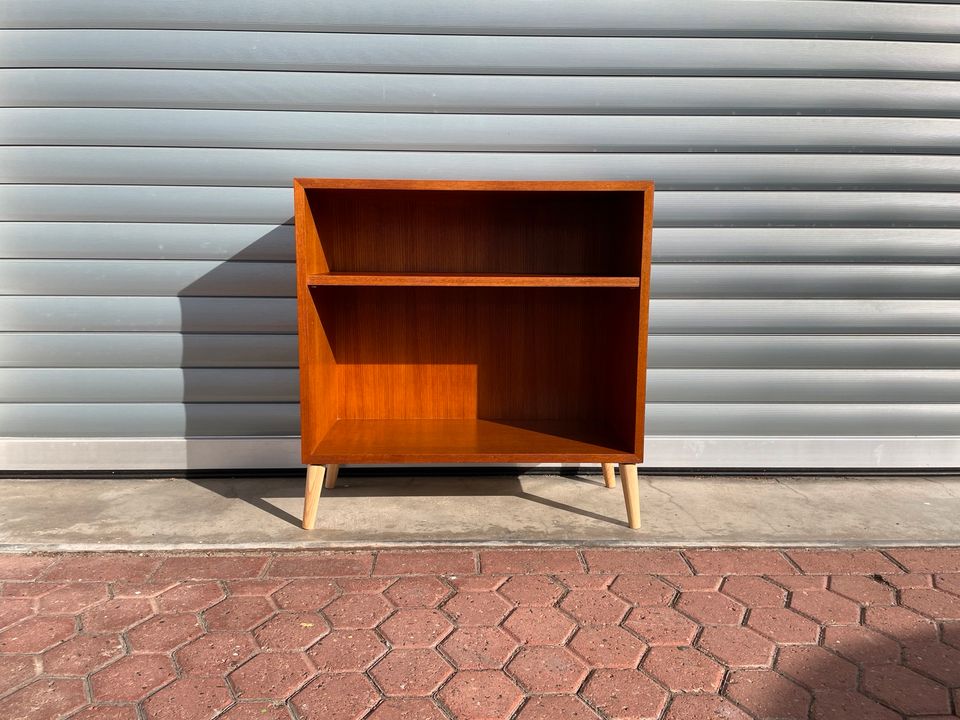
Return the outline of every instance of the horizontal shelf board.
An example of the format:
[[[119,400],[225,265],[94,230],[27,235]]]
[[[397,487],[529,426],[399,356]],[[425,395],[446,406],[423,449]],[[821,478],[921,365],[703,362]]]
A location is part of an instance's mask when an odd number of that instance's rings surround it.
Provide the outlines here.
[[[529,421],[460,419],[414,419],[410,420],[338,420],[311,454],[309,460],[314,463],[365,462],[511,462],[556,461],[566,462],[635,461],[637,456],[628,450],[611,446],[597,437],[600,433],[592,424],[551,420]]]
[[[568,275],[521,275],[485,273],[481,274],[450,273],[438,274],[411,273],[330,273],[310,275],[307,279],[307,284],[313,286],[465,286],[498,287],[508,286],[519,287],[639,287],[639,277],[584,276]]]

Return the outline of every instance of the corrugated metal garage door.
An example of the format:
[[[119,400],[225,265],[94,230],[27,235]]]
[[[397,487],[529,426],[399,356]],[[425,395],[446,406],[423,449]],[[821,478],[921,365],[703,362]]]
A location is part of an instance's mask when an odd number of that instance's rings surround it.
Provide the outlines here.
[[[960,43],[960,6],[947,4],[800,0],[558,0],[309,2],[305,0],[6,0],[0,11],[0,360],[0,449],[6,468],[286,466],[298,462],[291,182],[292,176],[595,179],[653,178],[657,183],[647,465],[717,467],[960,466]]]

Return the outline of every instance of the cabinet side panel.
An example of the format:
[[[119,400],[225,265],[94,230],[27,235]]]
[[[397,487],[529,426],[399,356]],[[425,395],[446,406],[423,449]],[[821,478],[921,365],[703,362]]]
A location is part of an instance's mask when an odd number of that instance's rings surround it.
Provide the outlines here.
[[[654,190],[652,184],[649,189],[637,195],[637,202],[642,203],[642,209],[638,207],[640,227],[640,282],[638,315],[639,327],[637,350],[637,379],[635,443],[636,452],[642,460],[643,454],[645,428],[644,424],[645,416],[646,381],[649,326],[649,304],[650,298],[652,239]]]
[[[326,313],[325,308],[315,302],[316,293],[312,293],[307,285],[307,276],[328,269],[323,257],[310,201],[303,187],[295,182],[294,191],[297,284],[298,328],[300,383],[301,454],[305,463],[309,454],[337,419],[338,409],[336,404],[337,370],[334,356],[321,313]]]

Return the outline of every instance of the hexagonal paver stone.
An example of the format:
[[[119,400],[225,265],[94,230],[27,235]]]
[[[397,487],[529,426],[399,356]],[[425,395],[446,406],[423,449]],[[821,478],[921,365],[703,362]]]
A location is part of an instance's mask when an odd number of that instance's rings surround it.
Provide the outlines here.
[[[418,607],[435,608],[452,591],[436,577],[428,576],[410,576],[400,578],[385,591],[387,598],[397,607]]]
[[[494,626],[499,624],[511,609],[511,603],[495,592],[458,592],[443,605],[442,609],[460,626]]]
[[[780,649],[775,667],[779,672],[803,686],[813,691],[823,689],[856,689],[859,671],[855,665],[819,646],[809,645],[784,647]]]
[[[618,576],[609,587],[611,591],[633,605],[640,606],[666,606],[670,604],[677,591],[659,579],[649,575],[628,574]]]
[[[635,607],[624,622],[624,626],[637,634],[649,645],[690,645],[693,641],[698,630],[696,623],[671,608],[663,607]]]
[[[667,703],[668,694],[644,673],[636,670],[601,669],[596,671],[586,683],[581,693],[584,698],[611,720],[652,720],[658,717]]]
[[[40,616],[31,617],[9,627],[0,633],[0,653],[33,653],[40,652],[68,638],[74,634],[76,628],[74,618],[64,616]]]
[[[730,576],[725,579],[721,587],[721,592],[730,597],[750,607],[784,607],[786,600],[786,591],[768,580],[764,578],[753,576]]]
[[[72,583],[72,584],[60,587],[46,594],[37,601],[37,611],[42,614],[77,614],[91,606],[109,599],[107,583]]]
[[[63,717],[86,704],[87,700],[84,692],[82,679],[45,679],[41,678],[0,700],[0,717],[19,720],[46,720]]]
[[[960,596],[951,594],[938,589],[924,589],[905,589],[901,591],[901,604],[911,608],[920,613],[933,619],[951,621],[960,620]]]
[[[273,599],[280,608],[290,610],[315,611],[325,606],[339,594],[339,588],[332,579],[317,578],[319,579],[295,579],[273,594]]]
[[[724,674],[724,668],[695,648],[687,647],[664,647],[653,647],[643,661],[642,668],[674,692],[708,692],[713,693],[719,691]]]
[[[569,643],[569,647],[592,667],[630,669],[636,668],[647,646],[633,635],[620,626],[607,626],[587,627],[579,629],[574,637]]]
[[[88,706],[76,714],[70,716],[70,720],[139,720],[136,706],[128,704],[122,705],[110,705],[98,704]]]
[[[225,581],[228,594],[232,596],[270,596],[286,585],[288,581],[280,578],[268,578],[266,579],[238,579]]]
[[[383,596],[376,594],[356,594],[337,598],[324,608],[324,612],[333,628],[340,629],[372,629],[381,623],[394,609]]]
[[[948,687],[960,686],[960,651],[946,644],[938,642],[921,641],[917,643],[910,643],[904,648],[905,664],[909,667],[940,682]]]
[[[112,581],[123,580],[127,582],[142,582],[153,573],[162,561],[154,557],[125,554],[107,553],[103,554],[76,554],[63,556],[43,577],[47,580],[100,581]]]
[[[446,716],[439,710],[434,701],[428,698],[386,698],[365,720],[446,720]]]
[[[578,589],[570,592],[561,602],[560,607],[573,617],[582,625],[616,625],[623,619],[629,609],[629,605],[617,596],[605,590],[583,589]]]
[[[144,702],[144,708],[149,720],[210,720],[233,703],[233,699],[222,678],[204,677],[192,677],[177,680],[163,688]]]
[[[25,655],[6,655],[0,657],[0,695],[1,695],[33,678],[37,673],[33,657]]]
[[[831,591],[863,605],[894,605],[896,600],[893,588],[881,582],[873,576],[855,575],[835,576],[830,578],[828,587]]]
[[[827,590],[795,591],[790,600],[790,607],[797,611],[806,615],[823,625],[841,625],[858,624],[860,620],[860,608],[858,604],[833,592]]]
[[[755,608],[751,612],[747,625],[766,637],[780,644],[816,644],[818,640],[820,629],[817,624],[789,609],[773,608]]]
[[[937,640],[937,626],[933,621],[906,608],[897,606],[890,607],[880,606],[871,606],[865,609],[864,616],[865,624],[877,630],[902,642],[914,642],[924,639],[932,641]]]
[[[337,674],[322,674],[296,695],[291,701],[301,720],[360,720],[382,697],[367,677],[359,673],[339,673]]]
[[[32,600],[27,598],[0,598],[0,630],[35,614]]]
[[[155,615],[128,632],[127,637],[133,652],[172,652],[175,648],[200,636],[203,632],[196,615],[191,613]]]
[[[85,611],[81,617],[81,624],[85,632],[119,632],[138,624],[153,615],[153,609],[148,599],[125,598],[111,600],[95,606]]]
[[[106,702],[132,702],[139,701],[175,678],[175,674],[170,658],[164,655],[154,654],[140,654],[125,657],[93,674],[90,681],[94,700]]]
[[[199,557],[195,555],[166,558],[154,576],[155,580],[215,579],[240,578],[253,578],[259,576],[270,560],[267,555],[244,555]]]
[[[271,652],[259,654],[229,675],[229,679],[233,685],[240,699],[268,699],[277,701],[286,699],[314,674],[302,654],[290,652]]]
[[[290,714],[286,706],[267,702],[244,702],[235,705],[220,716],[217,720],[290,720]]]
[[[57,558],[34,555],[0,555],[0,580],[25,581],[33,580],[38,577],[47,569],[57,562]]]
[[[263,622],[274,613],[274,608],[266,598],[238,596],[239,597],[229,597],[205,611],[202,618],[210,631],[250,630]]]
[[[740,626],[707,626],[703,630],[697,644],[701,648],[731,667],[770,667],[773,661],[775,644],[749,628]]]
[[[776,718],[780,720],[806,720],[812,697],[807,691],[774,671],[765,670],[735,670],[730,673],[725,693],[729,698],[759,718]]]
[[[739,602],[719,592],[682,592],[675,606],[678,610],[702,624],[722,625],[739,625],[744,616],[746,608]]]
[[[175,656],[183,674],[201,676],[222,676],[237,668],[256,653],[258,648],[251,635],[245,632],[214,632],[202,636],[176,651]]]
[[[84,676],[122,654],[123,646],[118,635],[113,634],[97,635],[86,635],[80,634],[54,647],[44,653],[42,660],[44,673],[48,675],[71,675]]]
[[[339,578],[335,581],[344,594],[382,594],[395,582],[395,578],[385,577],[347,577],[343,578]]]
[[[400,609],[380,626],[380,631],[384,638],[394,647],[434,647],[453,630],[453,626],[447,617],[437,610],[422,608]]]
[[[335,630],[326,636],[307,653],[321,672],[363,672],[388,650],[373,630],[359,629],[361,630]]]
[[[220,586],[215,582],[190,582],[180,584],[162,593],[157,600],[160,610],[167,613],[178,612],[198,612],[206,609],[221,601],[225,596]]]
[[[519,640],[523,645],[563,645],[576,628],[576,623],[558,609],[551,607],[518,607],[504,622],[503,627]]]
[[[891,664],[867,666],[863,669],[861,690],[905,715],[948,715],[950,711],[949,691],[941,685],[905,667]]]
[[[511,717],[521,703],[524,697],[519,688],[502,671],[487,670],[483,671],[463,671],[454,676],[439,693],[439,698],[458,720],[506,720]]]
[[[551,578],[544,575],[520,575],[509,578],[497,591],[517,606],[551,606],[564,594],[564,588]]]
[[[505,669],[521,686],[531,693],[575,693],[588,674],[588,669],[581,659],[563,647],[535,646],[522,648]]]
[[[452,668],[434,649],[424,648],[392,650],[369,671],[386,696],[427,696],[434,692],[453,672]]]
[[[308,648],[329,632],[329,627],[325,619],[317,613],[280,612],[256,630],[254,634],[257,641],[264,650],[300,650]]]
[[[900,661],[901,649],[898,643],[892,639],[863,626],[830,626],[824,629],[824,646],[843,657],[856,663],[880,664]]]
[[[701,695],[680,695],[675,697],[663,720],[752,720],[749,716],[726,699],[716,695]],[[838,718],[846,716],[835,716]]]
[[[499,627],[467,627],[457,629],[441,643],[441,649],[453,662],[458,669],[466,670],[500,669],[519,646],[514,638]]]
[[[599,716],[576,695],[548,695],[531,697],[517,715],[517,720],[579,720],[599,720]]]
[[[859,720],[900,720],[901,716],[893,711],[882,706],[858,692],[849,690],[832,690],[826,689],[816,691],[814,698],[811,717],[815,720],[833,720],[849,718]]]

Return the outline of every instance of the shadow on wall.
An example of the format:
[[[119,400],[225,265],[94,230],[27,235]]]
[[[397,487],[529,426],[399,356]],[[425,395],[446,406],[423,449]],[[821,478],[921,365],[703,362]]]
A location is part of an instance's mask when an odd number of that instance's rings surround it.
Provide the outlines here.
[[[291,216],[287,224],[263,227],[264,233],[239,247],[237,240],[211,241],[210,258],[230,254],[211,271],[183,288],[179,294],[182,340],[181,370],[183,379],[184,437],[191,440],[238,438],[262,438],[264,442],[237,442],[234,457],[231,450],[188,442],[184,462],[187,470],[202,470],[216,467],[275,468],[294,466],[299,460],[299,428],[296,317],[295,248]]]

